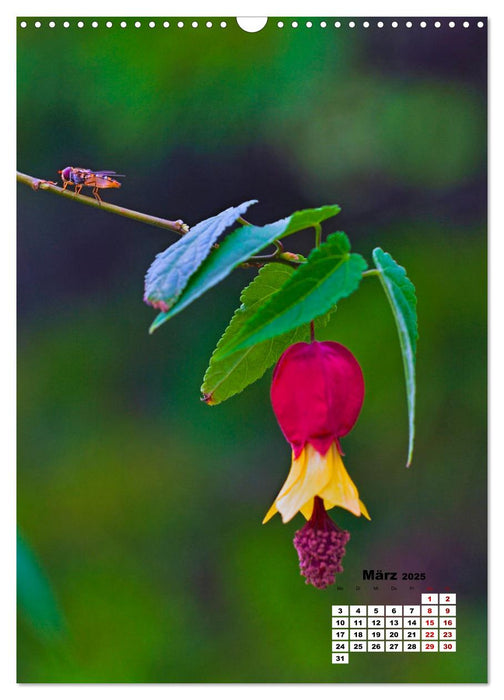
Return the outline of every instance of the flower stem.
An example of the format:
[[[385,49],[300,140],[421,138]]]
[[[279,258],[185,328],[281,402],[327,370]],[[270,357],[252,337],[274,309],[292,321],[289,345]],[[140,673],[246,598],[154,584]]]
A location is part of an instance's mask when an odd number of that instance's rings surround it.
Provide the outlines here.
[[[362,273],[362,277],[365,277],[378,276],[381,274],[379,270],[375,269],[371,269]]]
[[[319,247],[321,243],[322,239],[322,228],[320,224],[321,223],[318,223],[314,225],[315,233],[315,247]]]
[[[310,323],[310,338],[311,342],[314,342],[315,340],[315,332],[314,323],[313,319]]]

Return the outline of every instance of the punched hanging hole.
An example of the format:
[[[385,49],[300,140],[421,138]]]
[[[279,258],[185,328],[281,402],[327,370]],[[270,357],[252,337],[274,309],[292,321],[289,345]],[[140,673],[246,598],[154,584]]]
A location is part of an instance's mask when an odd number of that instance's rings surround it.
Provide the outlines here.
[[[240,28],[245,31],[251,33],[260,32],[266,25],[269,17],[237,17],[237,22]]]

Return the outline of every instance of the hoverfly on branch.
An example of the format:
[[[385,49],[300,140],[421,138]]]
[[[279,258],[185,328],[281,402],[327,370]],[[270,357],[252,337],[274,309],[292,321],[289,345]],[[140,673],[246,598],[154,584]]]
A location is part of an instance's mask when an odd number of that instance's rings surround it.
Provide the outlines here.
[[[74,190],[76,194],[80,194],[81,190],[84,186],[93,188],[92,193],[98,202],[102,203],[98,190],[108,188],[119,188],[122,184],[113,178],[126,176],[107,170],[92,171],[92,170],[68,166],[57,172],[61,175],[64,191],[70,185],[74,185]]]

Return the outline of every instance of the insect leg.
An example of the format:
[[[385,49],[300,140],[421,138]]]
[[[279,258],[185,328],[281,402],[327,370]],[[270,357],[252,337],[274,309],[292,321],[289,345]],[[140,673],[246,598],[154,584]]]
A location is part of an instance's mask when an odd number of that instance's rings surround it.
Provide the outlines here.
[[[99,195],[98,191],[98,187],[94,187],[92,192],[95,197],[96,198],[98,202],[102,203],[102,200]]]

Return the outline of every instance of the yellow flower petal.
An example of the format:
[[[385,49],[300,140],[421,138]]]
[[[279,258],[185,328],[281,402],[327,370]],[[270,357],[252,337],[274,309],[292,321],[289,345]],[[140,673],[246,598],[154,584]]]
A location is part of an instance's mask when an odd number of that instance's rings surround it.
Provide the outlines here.
[[[326,455],[327,464],[330,471],[330,478],[328,483],[319,493],[320,496],[332,504],[347,509],[358,517],[362,513],[369,518],[367,511],[364,505],[359,499],[359,495],[356,487],[346,470],[338,450],[334,443],[330,448]],[[361,505],[364,506],[362,510]]]
[[[277,501],[288,493],[297,481],[301,478],[306,467],[306,461],[301,459],[302,455],[296,460],[292,452],[292,461],[290,470],[288,476],[274,502],[262,522],[263,525],[278,511],[277,506]]]
[[[314,497],[318,495],[324,500],[325,510],[338,506],[348,510],[357,516],[363,515],[370,520],[366,506],[359,498],[357,489],[347,472],[335,443],[333,443],[324,457],[312,446],[309,442],[296,460],[292,454],[292,462],[289,474],[278,495],[263,520],[263,525],[279,511],[284,523],[292,519],[298,511],[308,520],[313,513]]]
[[[364,503],[359,499],[360,509],[361,507],[361,513],[369,520],[371,520],[370,516]]]
[[[278,512],[276,506],[276,501],[275,501],[270,508],[267,513],[262,522],[263,525],[267,522]]]
[[[277,501],[291,490],[297,481],[304,478],[306,467],[306,460],[303,459],[304,449],[299,458],[296,460],[293,452],[291,466],[288,476],[275,500]]]
[[[308,520],[309,520],[312,514],[314,505],[314,500],[312,497],[305,505],[300,508],[300,511],[307,521]]]
[[[300,455],[298,459],[293,461],[293,469],[295,462],[301,462],[301,477],[294,483],[290,489],[276,499],[276,506],[282,517],[283,522],[285,523],[292,519],[299,510],[308,504],[313,497],[321,492],[330,479],[331,473],[327,463],[326,457],[319,454],[312,445],[307,444]]]

